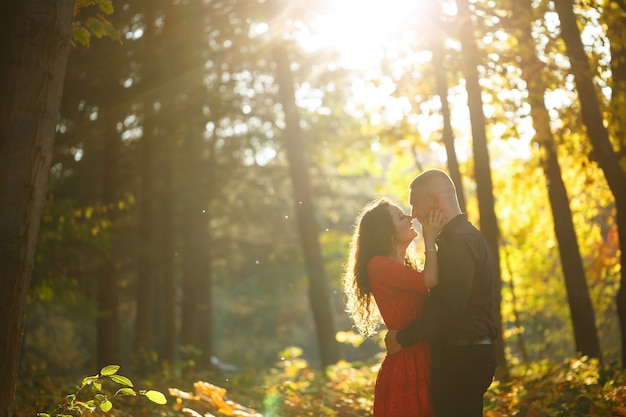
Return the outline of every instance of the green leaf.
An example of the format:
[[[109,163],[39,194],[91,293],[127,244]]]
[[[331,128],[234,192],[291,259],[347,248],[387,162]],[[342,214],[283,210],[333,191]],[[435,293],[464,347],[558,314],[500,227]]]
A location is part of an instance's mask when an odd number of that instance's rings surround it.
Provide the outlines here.
[[[126,377],[119,375],[113,375],[109,377],[111,378],[111,380],[121,385],[132,387],[133,385],[133,383]]]
[[[98,391],[102,391],[102,384],[99,382],[93,382],[93,385],[94,389]]]
[[[83,27],[78,24],[74,24],[72,28],[72,39],[77,42],[84,46],[89,46],[90,42],[90,38],[91,34],[87,29]]]
[[[113,4],[111,0],[96,0],[96,2],[100,10],[108,15],[111,15],[114,11],[114,9]]]
[[[46,413],[37,413],[37,416],[40,417],[50,417],[50,414]]]
[[[105,376],[110,376],[116,374],[120,367],[119,365],[107,365],[109,366],[105,366],[100,372],[100,375]]]
[[[85,20],[84,26],[92,33],[98,38],[101,38],[107,34],[107,30],[106,30],[104,22],[98,19],[91,17]]]
[[[167,400],[164,394],[158,391],[152,390],[147,390],[144,395],[151,401],[157,404],[161,404],[162,405],[167,404]]]
[[[124,387],[125,388],[120,388],[115,394],[115,396],[134,396],[137,394],[136,393],[132,388]]]
[[[100,409],[104,412],[107,412],[111,410],[113,405],[112,404],[109,400],[106,400],[99,405]]]
[[[74,407],[70,407],[70,409],[72,409],[81,410],[81,407],[92,412],[96,410],[95,404],[93,400],[90,400],[86,402],[77,401]],[[82,411],[78,412],[82,413]]]
[[[98,380],[99,377],[96,375],[97,376],[93,376],[85,377],[82,381],[82,386],[90,385],[91,384]]]

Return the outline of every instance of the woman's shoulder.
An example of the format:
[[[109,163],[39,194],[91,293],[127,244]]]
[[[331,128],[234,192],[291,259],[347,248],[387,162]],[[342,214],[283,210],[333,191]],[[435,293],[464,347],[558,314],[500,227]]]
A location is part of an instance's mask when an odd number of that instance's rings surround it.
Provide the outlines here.
[[[381,255],[378,255],[371,257],[368,262],[368,264],[371,263],[384,263],[389,261],[393,261],[389,258]]]

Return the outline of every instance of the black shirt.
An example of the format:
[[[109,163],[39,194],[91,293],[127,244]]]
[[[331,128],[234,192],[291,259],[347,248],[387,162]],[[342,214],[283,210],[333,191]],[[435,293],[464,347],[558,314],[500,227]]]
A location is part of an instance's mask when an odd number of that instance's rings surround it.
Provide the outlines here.
[[[495,322],[492,315],[494,300],[494,280],[493,257],[483,236],[467,219],[463,213],[448,222],[437,239],[438,251],[439,285],[431,290],[430,296],[425,299],[424,312],[406,328],[399,331],[396,339],[404,348],[426,338],[431,343],[454,341],[458,339],[487,337],[494,339],[497,333]]]

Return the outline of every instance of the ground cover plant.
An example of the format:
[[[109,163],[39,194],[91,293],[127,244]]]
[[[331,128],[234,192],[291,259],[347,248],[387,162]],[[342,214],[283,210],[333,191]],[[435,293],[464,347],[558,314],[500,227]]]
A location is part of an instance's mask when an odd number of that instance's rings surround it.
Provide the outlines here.
[[[369,415],[373,402],[373,388],[380,358],[373,358],[371,363],[358,363],[340,362],[323,372],[314,368],[300,356],[302,351],[297,348],[291,348],[282,352],[281,359],[270,371],[252,374],[225,374],[214,372],[186,372],[184,376],[166,378],[164,374],[154,375],[152,386],[169,385],[167,403],[157,394],[158,390],[142,391],[152,401],[137,401],[136,395],[115,403],[115,407],[102,406],[102,400],[94,408],[76,407],[39,415],[101,415],[148,416],[189,416],[292,417],[351,417]],[[579,357],[558,363],[548,362],[533,363],[513,370],[509,382],[494,381],[485,398],[485,417],[552,417],[557,416],[586,417],[626,417],[626,372],[616,363],[600,365],[597,360]],[[20,383],[15,417],[30,417],[55,408],[57,404],[68,404],[74,394],[67,395],[62,392],[73,392],[71,386],[44,380]],[[98,375],[84,379],[94,381],[106,376],[106,369]],[[152,392],[153,399],[145,392]]]

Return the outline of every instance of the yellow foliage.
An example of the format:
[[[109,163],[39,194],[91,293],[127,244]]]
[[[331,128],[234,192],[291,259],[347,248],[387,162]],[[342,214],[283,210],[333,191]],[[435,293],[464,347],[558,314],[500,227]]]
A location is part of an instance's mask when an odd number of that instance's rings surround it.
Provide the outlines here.
[[[193,393],[185,392],[175,388],[169,388],[169,394],[176,398],[176,402],[175,409],[180,409],[185,402],[190,402],[195,403],[194,408],[186,407],[182,408],[183,412],[194,417],[202,416],[207,417],[215,416],[209,411],[215,411],[221,415],[229,416],[250,417],[262,417],[260,414],[231,400],[226,397],[227,390],[205,381],[198,381],[193,384],[195,392]],[[196,408],[202,410],[200,413]]]

